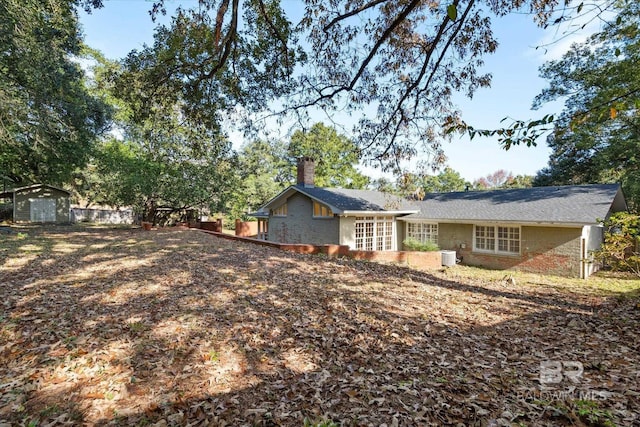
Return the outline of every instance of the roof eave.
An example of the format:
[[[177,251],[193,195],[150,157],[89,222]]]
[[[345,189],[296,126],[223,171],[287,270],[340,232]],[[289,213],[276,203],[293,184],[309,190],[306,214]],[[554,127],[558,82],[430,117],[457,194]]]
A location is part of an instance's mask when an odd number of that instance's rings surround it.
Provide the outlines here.
[[[269,213],[267,212],[261,212],[257,211],[259,212],[251,212],[247,213],[247,215],[252,217],[259,218],[269,218]]]
[[[346,210],[341,213],[344,216],[356,216],[369,215],[367,216],[376,215],[392,216],[403,215],[407,215],[419,212],[415,210],[397,211],[391,211],[387,210],[373,211],[349,210]]]
[[[29,189],[41,187],[45,187],[67,193],[67,194],[71,195],[71,192],[67,190],[54,186],[47,184],[35,184],[27,186],[16,188],[10,191],[15,192]]]
[[[294,191],[298,191],[298,189],[294,186],[289,186],[271,199],[263,205],[260,209],[261,210],[265,210],[274,205],[276,201],[283,197],[286,193],[293,193]]]
[[[420,222],[425,221],[435,223],[477,224],[509,224],[529,226],[569,227],[572,228],[577,228],[585,226],[597,226],[602,224],[596,221],[590,222],[573,222],[551,221],[528,221],[516,220],[494,219],[461,219],[439,218],[417,217],[408,218],[406,217],[401,217],[397,219],[407,222]]]

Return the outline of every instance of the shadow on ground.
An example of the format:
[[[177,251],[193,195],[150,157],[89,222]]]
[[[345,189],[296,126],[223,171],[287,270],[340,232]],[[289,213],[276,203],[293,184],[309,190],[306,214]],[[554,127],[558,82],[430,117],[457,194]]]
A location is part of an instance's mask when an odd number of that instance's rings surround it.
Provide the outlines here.
[[[59,229],[27,229],[25,234],[4,236],[0,253],[0,420],[13,424],[82,423],[100,425],[302,425],[305,418],[313,422],[330,419],[342,425],[564,425],[612,422],[625,426],[638,422],[639,404],[638,295],[601,296],[542,285],[509,286],[498,280],[460,280],[443,273],[425,273],[402,267],[287,253],[279,250],[220,239],[194,231]],[[577,378],[572,372],[577,361],[582,370]]]

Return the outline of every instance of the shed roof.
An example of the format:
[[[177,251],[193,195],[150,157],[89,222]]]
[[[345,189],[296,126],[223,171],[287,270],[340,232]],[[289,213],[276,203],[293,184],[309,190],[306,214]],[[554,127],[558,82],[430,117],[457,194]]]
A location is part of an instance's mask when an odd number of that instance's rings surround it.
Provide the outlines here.
[[[34,184],[32,185],[15,188],[11,190],[0,193],[0,198],[12,197],[16,192],[21,192],[21,191],[33,189],[43,187],[56,190],[62,192],[67,193],[69,196],[71,193],[70,191],[57,187],[46,184]]]
[[[619,184],[595,184],[591,185],[536,187],[531,188],[487,191],[436,193],[427,194],[422,202],[418,204],[419,212],[400,218],[404,220],[414,220],[423,219],[461,222],[462,221],[497,221],[527,223],[566,224],[595,224],[609,216],[612,212],[623,211],[627,209],[626,203]]]

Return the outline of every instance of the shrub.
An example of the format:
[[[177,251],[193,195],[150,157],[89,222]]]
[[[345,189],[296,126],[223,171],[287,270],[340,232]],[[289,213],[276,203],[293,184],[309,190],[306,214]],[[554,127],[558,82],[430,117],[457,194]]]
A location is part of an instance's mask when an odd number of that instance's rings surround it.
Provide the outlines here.
[[[6,204],[2,203],[0,203],[0,221],[9,220],[11,220],[13,216],[13,204],[11,203]]]
[[[439,251],[439,246],[432,242],[422,242],[414,238],[409,238],[403,241],[403,245],[410,250],[415,251],[423,251],[427,252],[434,251]]]
[[[620,212],[612,215],[609,219],[604,222],[605,232],[605,241],[600,250],[594,252],[594,258],[615,271],[624,271],[631,272],[640,277],[640,216],[624,212]]]

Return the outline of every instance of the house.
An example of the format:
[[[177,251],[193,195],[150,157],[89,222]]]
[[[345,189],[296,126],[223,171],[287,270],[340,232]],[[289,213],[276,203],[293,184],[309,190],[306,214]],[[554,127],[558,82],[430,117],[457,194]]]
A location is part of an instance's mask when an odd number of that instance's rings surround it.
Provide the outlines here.
[[[0,193],[0,199],[5,198],[11,198],[13,206],[13,221],[18,222],[59,223],[66,223],[70,222],[70,192],[53,186],[42,184],[34,185],[23,187]]]
[[[261,225],[261,234],[268,240],[284,243],[334,244],[347,245],[354,250],[387,251],[403,250],[402,242],[407,238],[434,242],[443,250],[455,251],[462,263],[496,269],[510,269],[585,278],[597,270],[598,266],[591,260],[591,251],[598,249],[603,242],[603,228],[601,222],[613,213],[628,209],[619,184],[539,187],[520,189],[429,194],[421,201],[409,201],[379,191],[318,188],[313,185],[314,163],[308,157],[299,161],[297,184],[286,189],[267,203],[255,214]]]
[[[591,252],[600,248],[603,241],[603,229],[601,222],[615,212],[628,210],[619,184],[599,185],[558,186],[486,191],[429,194],[419,204],[420,211],[397,219],[405,224],[406,236],[436,242],[441,249],[455,250],[462,263],[496,269],[513,269],[534,272],[585,278],[599,268],[592,260]]]
[[[297,184],[286,189],[266,204],[258,212],[251,214],[259,219],[259,235],[265,235],[267,240],[283,243],[302,243],[347,245],[352,249],[365,250],[392,251],[401,249],[402,235],[396,218],[402,216],[419,212],[412,202],[396,196],[377,191],[327,188],[314,187],[314,161],[308,158],[304,158],[299,161]]]

